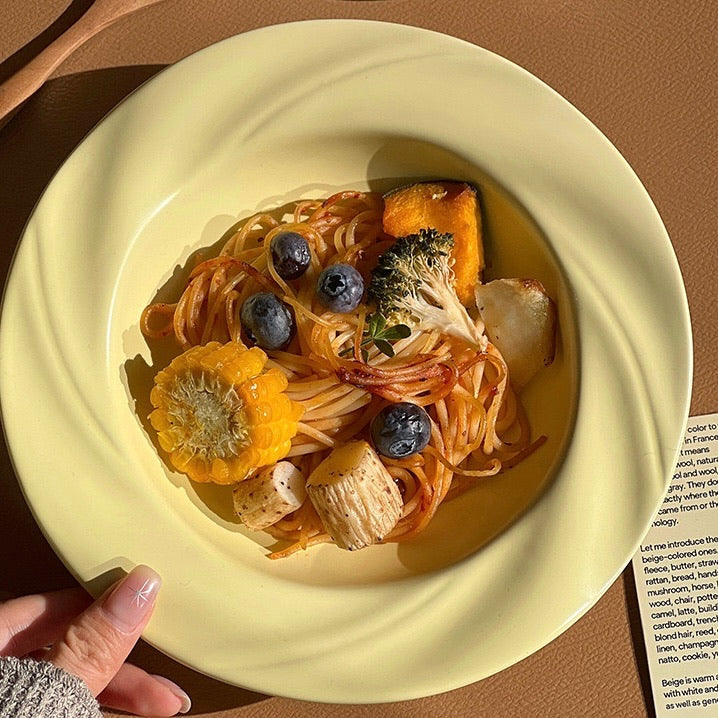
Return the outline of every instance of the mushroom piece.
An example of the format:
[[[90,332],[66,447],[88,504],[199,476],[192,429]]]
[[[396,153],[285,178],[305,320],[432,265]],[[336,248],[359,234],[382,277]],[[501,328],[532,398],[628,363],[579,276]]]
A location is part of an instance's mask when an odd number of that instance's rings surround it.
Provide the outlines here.
[[[375,451],[366,441],[353,441],[335,449],[311,474],[306,485],[307,493],[323,523],[326,530],[340,548],[348,550],[356,550],[382,541],[394,527],[401,516],[403,505],[401,495],[393,479]]]
[[[251,477],[237,484],[233,490],[233,504],[235,513],[246,526],[253,530],[262,530],[274,524],[282,518],[300,507],[306,498],[305,479],[301,472],[289,461],[281,461],[271,466],[265,467]]]
[[[524,387],[540,369],[551,364],[555,354],[557,317],[555,305],[546,292],[541,282],[533,279],[512,279],[499,279],[477,286],[475,290],[476,304],[485,326],[486,334],[502,355],[509,368],[511,383],[518,388]]]

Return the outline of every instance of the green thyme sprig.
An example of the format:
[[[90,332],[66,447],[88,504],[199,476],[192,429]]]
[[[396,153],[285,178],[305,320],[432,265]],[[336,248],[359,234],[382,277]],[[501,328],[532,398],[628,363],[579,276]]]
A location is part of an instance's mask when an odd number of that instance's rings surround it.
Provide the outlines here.
[[[387,327],[387,319],[381,314],[376,312],[371,315],[366,323],[363,334],[361,344],[361,353],[365,363],[368,358],[368,348],[372,344],[384,354],[389,357],[393,357],[395,353],[391,343],[410,336],[411,332],[410,327],[404,324],[398,324]],[[352,353],[354,347],[349,347],[341,352],[342,357]]]

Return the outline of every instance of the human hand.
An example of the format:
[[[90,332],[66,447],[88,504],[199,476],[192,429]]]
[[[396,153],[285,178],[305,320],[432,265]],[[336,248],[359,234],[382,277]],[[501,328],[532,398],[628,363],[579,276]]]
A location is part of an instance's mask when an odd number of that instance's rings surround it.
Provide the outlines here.
[[[161,582],[160,577],[147,566],[138,566],[93,603],[82,589],[71,589],[11,599],[0,605],[0,656],[29,656],[48,661],[60,668],[81,678],[102,705],[142,716],[172,716],[179,712],[186,713],[190,707],[189,698],[179,687],[161,676],[154,676],[125,661],[149,620]]]

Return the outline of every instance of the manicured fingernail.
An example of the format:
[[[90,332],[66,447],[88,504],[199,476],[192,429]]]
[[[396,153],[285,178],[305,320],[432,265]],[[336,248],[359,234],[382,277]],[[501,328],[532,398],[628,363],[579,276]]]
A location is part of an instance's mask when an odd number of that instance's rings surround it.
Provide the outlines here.
[[[191,709],[191,701],[189,697],[177,684],[162,676],[152,674],[153,678],[168,688],[181,702],[181,707],[178,713],[185,714]]]
[[[108,617],[119,630],[128,633],[134,632],[151,611],[161,584],[161,578],[156,572],[144,565],[139,565],[132,570],[113,590],[105,600],[103,607]]]

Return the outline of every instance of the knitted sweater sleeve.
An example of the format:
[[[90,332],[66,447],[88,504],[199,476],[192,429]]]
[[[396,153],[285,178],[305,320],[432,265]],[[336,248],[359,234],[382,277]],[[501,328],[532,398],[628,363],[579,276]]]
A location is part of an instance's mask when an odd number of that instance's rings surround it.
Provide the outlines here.
[[[99,706],[86,685],[81,679],[68,673],[48,662],[10,657],[0,657],[0,718],[103,718]]]

